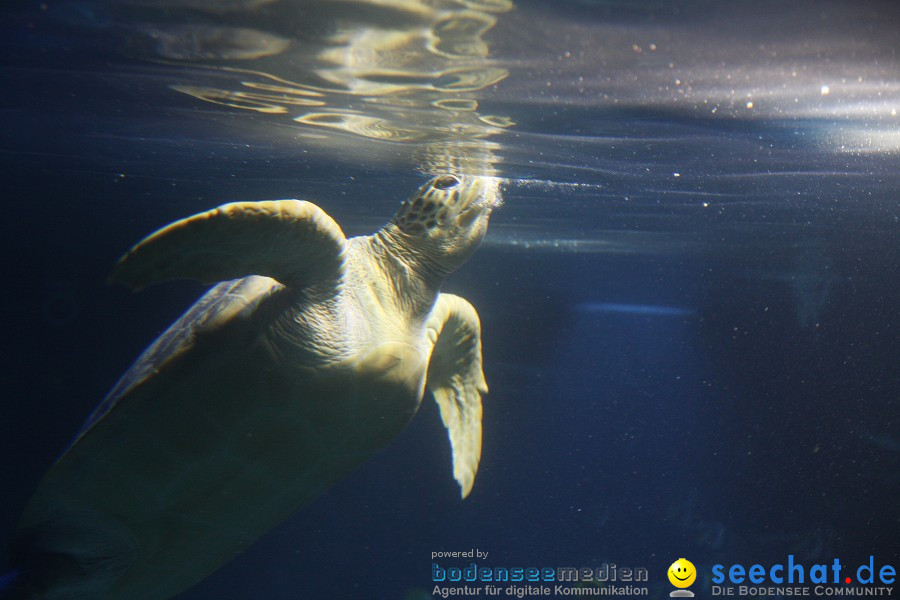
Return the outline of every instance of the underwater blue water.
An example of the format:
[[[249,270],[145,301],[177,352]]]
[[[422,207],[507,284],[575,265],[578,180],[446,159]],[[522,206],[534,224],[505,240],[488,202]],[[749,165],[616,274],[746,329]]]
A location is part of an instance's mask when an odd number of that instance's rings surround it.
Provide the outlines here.
[[[7,2],[0,8],[2,232],[5,250],[3,399],[0,423],[0,540],[10,540],[19,514],[45,471],[124,370],[205,289],[197,283],[171,283],[134,294],[104,283],[114,261],[137,240],[159,226],[225,202],[298,197],[317,201],[352,236],[376,231],[429,173],[455,170],[503,178],[504,201],[480,250],[443,288],[471,300],[482,319],[485,373],[491,390],[484,402],[484,451],[472,495],[463,502],[451,474],[449,445],[436,408],[428,398],[408,429],[375,458],[180,599],[372,598],[389,600],[431,597],[432,551],[489,550],[489,566],[646,566],[653,598],[666,597],[666,567],[683,555],[708,574],[712,564],[783,562],[790,553],[807,564],[875,561],[900,567],[900,315],[900,116],[900,12],[891,2],[523,2],[419,3],[172,0],[168,2]],[[0,572],[11,553],[0,544]]]

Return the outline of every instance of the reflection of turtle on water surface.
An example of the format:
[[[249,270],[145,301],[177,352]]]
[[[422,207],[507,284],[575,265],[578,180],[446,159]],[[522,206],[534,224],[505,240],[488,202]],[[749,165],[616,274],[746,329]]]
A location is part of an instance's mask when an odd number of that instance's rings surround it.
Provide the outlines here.
[[[446,176],[433,178],[405,203],[392,221],[374,235],[346,239],[337,224],[316,205],[295,200],[232,204],[176,222],[143,240],[119,262],[111,278],[135,289],[177,277],[219,282],[146,351],[89,419],[77,439],[47,473],[21,518],[14,547],[14,563],[19,574],[12,598],[167,599],[202,579],[357,466],[394,437],[416,413],[427,386],[437,401],[452,444],[454,475],[466,497],[472,487],[481,452],[481,395],[487,392],[481,366],[480,324],[474,308],[460,297],[439,293],[440,282],[469,258],[485,233],[498,188],[492,179]]]

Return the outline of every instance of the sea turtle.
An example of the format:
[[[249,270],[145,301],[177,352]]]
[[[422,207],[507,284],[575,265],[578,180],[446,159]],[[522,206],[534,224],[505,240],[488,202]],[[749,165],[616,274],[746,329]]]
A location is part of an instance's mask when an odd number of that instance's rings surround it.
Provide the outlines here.
[[[346,239],[336,222],[314,203],[295,200],[232,203],[176,222],[143,239],[118,262],[110,279],[134,289],[181,277],[217,283],[145,351],[89,418],[79,435],[44,477],[20,520],[13,549],[19,598],[151,600],[169,598],[201,580],[348,473],[395,437],[418,411],[426,386],[437,402],[451,441],[454,475],[465,498],[472,487],[481,454],[481,397],[485,393],[478,313],[465,299],[439,291],[443,279],[469,259],[485,234],[491,210],[499,198],[496,179],[442,174],[424,184],[377,234]]]

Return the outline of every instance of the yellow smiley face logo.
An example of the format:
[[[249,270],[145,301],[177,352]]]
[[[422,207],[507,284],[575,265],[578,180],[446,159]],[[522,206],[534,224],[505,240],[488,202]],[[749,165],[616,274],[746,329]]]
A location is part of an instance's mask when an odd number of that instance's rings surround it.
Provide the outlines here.
[[[672,585],[679,588],[686,588],[693,584],[696,578],[696,570],[693,564],[689,561],[683,558],[678,558],[670,567],[668,571],[668,578]]]

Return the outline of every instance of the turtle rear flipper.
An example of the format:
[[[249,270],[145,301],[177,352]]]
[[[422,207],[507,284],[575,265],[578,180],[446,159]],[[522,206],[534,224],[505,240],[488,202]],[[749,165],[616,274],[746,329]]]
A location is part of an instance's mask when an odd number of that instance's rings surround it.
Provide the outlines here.
[[[54,516],[31,527],[25,527],[18,532],[13,545],[13,561],[17,566],[16,576],[10,587],[10,593],[5,597],[0,589],[0,599],[36,598],[76,600],[90,600],[105,598],[117,581],[135,562],[137,554],[134,542],[126,528],[112,518],[89,509],[64,509],[58,511]]]
[[[253,275],[268,276],[289,287],[303,287],[331,279],[338,280],[341,276],[347,240],[337,223],[319,207],[310,202],[295,200],[231,203],[178,221],[157,231],[140,242],[118,261],[109,279],[110,283],[121,283],[134,290],[165,281],[177,279],[194,279],[208,284]]]

